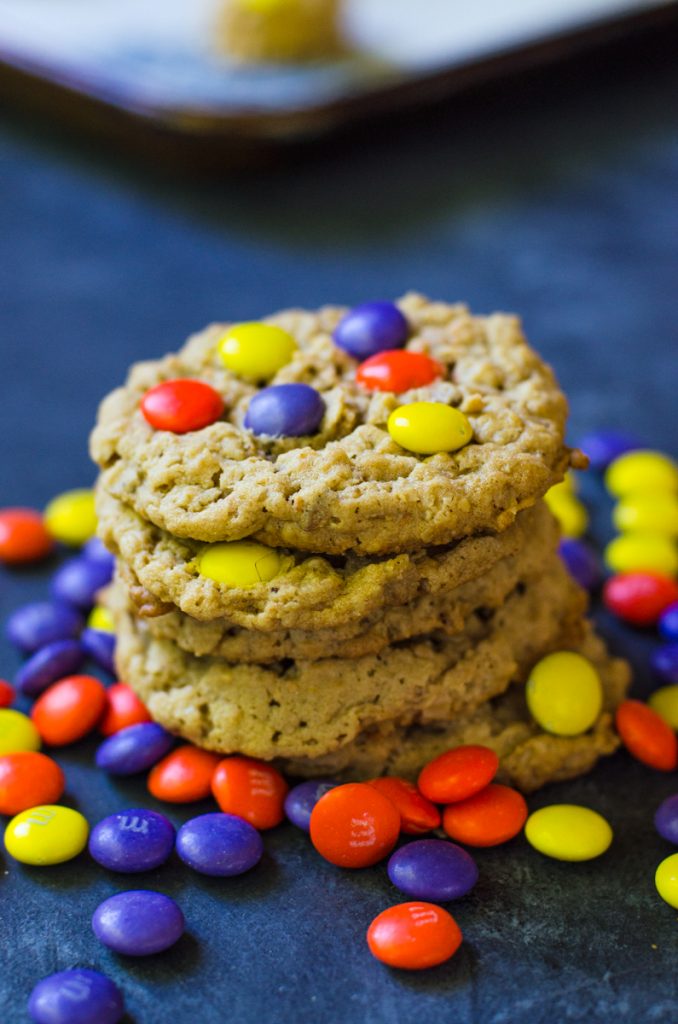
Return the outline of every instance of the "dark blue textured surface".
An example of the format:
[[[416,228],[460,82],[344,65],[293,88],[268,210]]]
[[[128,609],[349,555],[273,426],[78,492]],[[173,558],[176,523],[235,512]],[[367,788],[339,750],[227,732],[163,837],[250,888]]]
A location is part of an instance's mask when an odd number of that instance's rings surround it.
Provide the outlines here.
[[[675,241],[678,231],[674,195],[678,148],[671,133],[669,96],[678,83],[666,53],[648,47],[633,59],[535,77],[470,104],[424,114],[406,134],[391,128],[299,159],[276,173],[253,172],[228,182],[191,187],[132,172],[10,127],[0,137],[3,165],[0,244],[3,361],[0,376],[0,503],[43,503],[57,491],[93,480],[84,442],[100,396],[121,380],[128,362],[175,348],[189,331],[216,317],[243,319],[286,305],[390,298],[413,286],[438,297],[466,299],[477,310],[521,310],[530,337],[555,367],[572,403],[572,437],[603,425],[631,430],[675,452]],[[372,916],[400,899],[382,867],[346,874],[312,856],[305,834],[285,825],[265,836],[265,858],[252,873],[231,880],[200,877],[177,861],[131,880],[108,873],[83,854],[77,862],[42,870],[19,867],[0,853],[0,1021],[24,1022],[27,996],[39,977],[75,965],[99,968],[117,980],[135,1024],[392,1023],[417,1019],[472,1024],[512,1024],[571,1021],[676,1021],[676,914],[654,894],[653,869],[671,848],[653,832],[652,815],[662,799],[678,789],[677,778],[660,776],[618,754],[587,779],[552,787],[529,800],[532,807],[563,800],[586,803],[608,816],[617,834],[611,850],[597,863],[572,865],[547,861],[516,839],[509,847],[477,853],[481,880],[470,895],[452,907],[466,938],[453,962],[423,975],[395,974],[371,960],[363,939]],[[175,897],[187,917],[187,934],[167,954],[134,963],[99,946],[88,924],[98,902],[117,891],[141,886]],[[144,805],[166,811],[176,825],[213,805],[168,810],[146,796],[142,780],[108,778],[93,768],[94,739],[58,753],[68,777],[67,799],[93,822],[120,808]],[[47,568],[0,575],[0,614],[47,594]],[[636,694],[647,692],[653,635],[633,634],[602,617],[604,628],[637,665]],[[18,659],[4,646],[1,673],[11,677]],[[601,507],[596,526],[604,531],[609,511]]]

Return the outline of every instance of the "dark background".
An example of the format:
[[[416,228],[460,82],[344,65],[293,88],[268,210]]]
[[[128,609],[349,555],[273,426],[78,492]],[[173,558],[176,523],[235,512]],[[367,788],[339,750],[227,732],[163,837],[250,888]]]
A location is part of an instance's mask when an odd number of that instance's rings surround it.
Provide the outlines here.
[[[666,34],[589,56],[380,126],[365,127],[318,146],[286,154],[283,164],[197,182],[176,179],[168,166],[137,167],[111,152],[63,136],[54,124],[9,117],[0,122],[0,278],[2,367],[0,373],[0,505],[43,504],[56,492],[94,480],[85,444],[99,398],[122,379],[129,362],[177,348],[187,333],[212,319],[246,319],[283,307],[393,297],[412,287],[444,300],[464,299],[477,311],[518,310],[535,345],[554,366],[572,402],[571,439],[593,428],[622,427],[675,454],[676,180],[678,149],[672,118],[678,75]],[[304,836],[286,825],[266,835],[266,859],[251,875],[228,881],[202,879],[176,862],[146,876],[112,876],[86,858],[42,871],[19,866],[0,854],[0,1021],[24,1022],[27,994],[42,975],[74,965],[99,967],[119,982],[135,1024],[203,1024],[271,1022],[392,1024],[417,1019],[472,1024],[579,1021],[676,1021],[676,912],[660,901],[652,885],[655,867],[671,850],[652,830],[653,810],[678,784],[618,754],[585,780],[551,787],[530,800],[531,808],[554,802],[581,802],[604,812],[615,829],[615,844],[600,861],[570,866],[544,859],[519,838],[507,847],[477,854],[482,876],[474,893],[452,907],[466,941],[451,963],[418,976],[392,972],[370,959],[363,935],[374,914],[403,898],[388,883],[383,866],[349,875],[314,857]],[[121,888],[154,887],[177,897],[187,916],[188,935],[166,955],[138,961],[119,957],[97,944],[88,925],[97,902]],[[123,807],[156,806],[139,780],[111,782],[91,767],[95,740],[57,754],[68,776],[68,801],[93,821]],[[50,566],[0,574],[0,614],[46,594]],[[636,664],[635,695],[649,692],[647,661],[656,639],[618,627],[602,616],[603,630]],[[593,482],[588,485],[599,540],[608,529],[609,505]],[[18,658],[4,645],[0,673],[11,679]],[[192,811],[168,812],[178,824]]]

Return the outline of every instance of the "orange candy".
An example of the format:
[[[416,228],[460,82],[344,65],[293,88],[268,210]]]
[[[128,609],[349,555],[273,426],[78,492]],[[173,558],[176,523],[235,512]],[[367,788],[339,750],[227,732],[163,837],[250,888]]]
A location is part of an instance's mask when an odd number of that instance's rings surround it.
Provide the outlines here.
[[[361,783],[349,783],[332,789],[323,795],[312,810],[310,821],[310,838],[315,848],[325,859],[338,866],[348,868],[358,868],[370,866],[383,859],[393,848],[399,836],[401,825],[400,813],[394,804],[371,784]]]
[[[19,564],[38,560],[48,555],[54,549],[54,541],[47,531],[40,513],[30,508],[5,508],[0,511],[0,561],[9,564]]]
[[[624,745],[634,758],[659,771],[673,771],[678,765],[678,741],[673,730],[651,707],[637,700],[626,700],[617,708],[615,724]]]
[[[462,933],[453,917],[444,909],[434,904],[423,902],[407,902],[388,908],[374,919],[367,932],[367,940],[369,948],[374,957],[389,966],[409,970],[419,970],[439,965],[452,957],[462,942]]]
[[[221,755],[215,754],[190,745],[185,745],[174,750],[154,766],[148,777],[147,784],[149,792],[157,799],[173,803],[185,803],[202,800],[210,796],[212,779],[216,769],[222,759]]]
[[[523,796],[516,790],[500,784],[490,784],[485,789],[464,801],[447,806],[443,813],[443,827],[448,836],[458,842],[475,847],[488,847],[498,845],[508,841],[520,832],[528,816],[528,808]]]
[[[115,683],[106,690],[106,708],[102,719],[99,724],[99,731],[105,736],[110,736],[129,726],[151,721],[151,716],[143,703],[126,683]]]
[[[64,678],[50,686],[38,699],[32,708],[31,717],[45,743],[54,746],[67,745],[85,736],[94,728],[104,712],[106,704],[106,691],[101,682],[92,676],[82,675],[72,675]]]
[[[406,834],[417,835],[426,833],[439,826],[441,821],[441,817],[438,808],[423,796],[413,784],[401,778],[384,776],[370,781],[369,784],[389,799],[399,811],[401,819],[401,831]]]
[[[222,811],[243,818],[259,830],[269,829],[280,823],[284,817],[284,799],[288,790],[287,784],[280,773],[266,762],[240,756],[226,757],[219,762],[212,778],[212,791]]]
[[[452,803],[464,800],[483,789],[492,781],[498,769],[499,761],[496,753],[489,748],[478,745],[466,745],[457,747],[445,752],[425,766],[419,775],[418,784],[419,789],[424,796],[435,803]]]
[[[34,806],[57,803],[63,793],[65,784],[63,771],[56,762],[46,755],[36,752],[18,752],[0,756],[0,814],[13,816]]]

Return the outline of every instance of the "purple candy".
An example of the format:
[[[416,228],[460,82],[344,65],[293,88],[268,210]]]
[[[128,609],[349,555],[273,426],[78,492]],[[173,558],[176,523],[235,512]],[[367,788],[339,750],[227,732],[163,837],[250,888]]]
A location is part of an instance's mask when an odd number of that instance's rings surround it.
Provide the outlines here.
[[[409,843],[394,853],[388,861],[387,869],[390,880],[401,891],[414,898],[438,902],[460,898],[468,893],[476,883],[478,876],[478,869],[473,859],[465,850],[453,843],[437,839],[424,839]]]
[[[626,452],[644,447],[643,443],[637,438],[621,432],[611,431],[598,431],[587,435],[579,442],[579,446],[588,457],[592,468],[599,471],[604,471],[612,461]]]
[[[178,905],[168,896],[150,890],[133,890],[119,893],[102,902],[95,911],[92,918],[92,927],[97,939],[116,952],[132,956],[146,956],[161,952],[173,946],[183,934],[185,926],[184,916]]]
[[[33,653],[48,644],[61,640],[77,638],[84,625],[83,619],[79,612],[67,604],[44,601],[23,605],[11,614],[6,623],[6,635],[10,642],[25,653]]]
[[[38,982],[31,994],[28,1005],[28,1012],[35,1024],[118,1024],[124,1013],[123,998],[118,988],[109,978],[97,971],[86,969],[74,969],[53,974]]]
[[[338,785],[334,780],[316,779],[303,782],[292,788],[287,794],[284,805],[285,814],[294,825],[308,832],[310,827],[310,821],[311,813],[315,805],[324,794]]]
[[[243,819],[234,815],[216,812],[199,816],[188,821],[179,830],[176,843],[177,855],[189,866],[200,873],[211,876],[224,877],[239,875],[253,868],[259,861],[263,853],[263,842],[259,833],[253,826]]]
[[[333,338],[336,345],[358,360],[362,361],[382,351],[400,348],[404,345],[409,334],[409,325],[406,318],[397,306],[392,303],[383,301],[373,301],[354,307],[340,322],[334,332]]]
[[[654,824],[660,836],[669,842],[678,845],[678,794],[675,794],[665,799],[660,805],[654,817]]]
[[[660,681],[666,684],[678,684],[678,643],[671,643],[659,647],[654,653],[651,659],[651,663],[654,674]]]
[[[104,563],[109,565],[112,572],[115,562],[114,556],[108,550],[103,543],[98,537],[92,537],[84,546],[81,550],[80,555],[91,561]]]
[[[579,540],[568,538],[560,540],[559,553],[571,576],[579,585],[588,590],[594,590],[601,584],[603,577],[603,569],[597,553],[587,544]]]
[[[175,829],[169,819],[157,812],[145,809],[134,808],[118,812],[105,818],[94,826],[91,832],[88,846],[90,854],[97,863],[110,870],[122,873],[135,873],[153,869],[165,863],[171,854],[175,844]]]
[[[112,675],[116,674],[114,659],[116,636],[112,633],[87,627],[82,631],[80,641],[88,657],[95,661],[99,666]]]
[[[135,774],[149,769],[169,751],[173,743],[173,736],[157,723],[150,722],[133,725],[121,730],[104,741],[97,749],[95,759],[97,766],[110,774],[124,776]]]
[[[288,383],[268,387],[255,394],[250,401],[244,422],[245,427],[260,435],[297,437],[314,434],[321,422],[325,412],[325,404],[319,393],[309,385],[298,383]]]
[[[664,639],[671,641],[678,641],[678,601],[666,608],[660,617],[658,624],[659,632]]]
[[[41,648],[24,663],[15,676],[15,685],[24,695],[36,696],[54,682],[77,671],[85,659],[84,651],[78,640],[58,640]]]
[[[95,604],[97,593],[110,582],[112,575],[112,568],[107,562],[90,560],[81,555],[64,563],[52,577],[51,590],[53,597],[83,610],[87,610]]]

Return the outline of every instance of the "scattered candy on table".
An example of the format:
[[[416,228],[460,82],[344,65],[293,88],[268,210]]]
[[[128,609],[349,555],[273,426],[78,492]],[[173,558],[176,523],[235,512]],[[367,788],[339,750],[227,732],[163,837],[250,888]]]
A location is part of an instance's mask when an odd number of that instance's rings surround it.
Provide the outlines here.
[[[559,553],[570,574],[581,587],[592,592],[601,584],[603,577],[601,561],[597,553],[586,542],[570,537],[564,537],[561,541],[559,547]]]
[[[6,623],[5,632],[9,641],[23,653],[32,654],[48,644],[62,640],[77,639],[83,627],[83,618],[78,610],[67,604],[59,602],[41,601],[21,606],[10,615]]]
[[[199,873],[216,877],[228,877],[240,875],[252,869],[260,860],[263,854],[263,842],[259,833],[250,823],[236,815],[216,812],[202,815],[187,821],[179,830],[176,843],[176,851],[182,861]]]
[[[230,756],[220,761],[212,777],[212,792],[221,810],[225,813],[240,816],[257,829],[264,830],[275,827],[285,818],[284,801],[289,787],[280,773],[270,764],[250,758],[239,756]]]
[[[14,709],[8,708],[0,708],[0,755],[9,754],[22,751],[36,751],[40,749],[41,741],[39,732],[29,717]]]
[[[312,810],[310,822],[310,836],[314,847],[324,858],[337,866],[347,868],[360,868],[370,866],[385,858],[394,847],[400,832],[400,814],[392,802],[373,787],[364,783],[348,783],[334,788],[321,797]]]
[[[243,425],[255,434],[273,437],[297,437],[315,434],[320,426],[325,413],[325,402],[318,392],[310,386],[302,383],[286,383],[267,387],[251,397]]]
[[[251,541],[236,541],[211,544],[204,548],[197,557],[196,562],[198,571],[202,576],[229,587],[248,588],[271,580],[280,573],[286,563],[280,553],[274,548]]]
[[[473,430],[467,418],[460,410],[439,402],[420,401],[397,407],[388,417],[387,428],[392,439],[403,448],[418,454],[430,455],[435,453],[456,451],[469,443],[473,437]]]
[[[375,958],[391,967],[412,970],[418,970],[436,966],[450,959],[461,945],[462,934],[453,917],[444,909],[428,902],[409,902],[390,907],[375,918],[368,929],[367,940],[370,951]]]
[[[76,489],[62,493],[50,501],[44,512],[44,522],[48,531],[55,540],[72,547],[80,547],[94,536],[97,524],[93,491],[88,489]]]
[[[559,523],[563,534],[566,538],[580,538],[587,530],[589,521],[586,507],[575,495],[568,490],[561,490],[562,484],[551,488],[544,496],[544,500],[552,513]]]
[[[660,452],[648,450],[634,450],[621,455],[609,464],[605,474],[605,484],[610,493],[618,498],[637,493],[676,492],[678,488],[678,469],[673,460]]]
[[[605,470],[615,459],[629,451],[643,448],[642,442],[632,435],[616,431],[598,431],[585,436],[579,443],[579,446],[588,457],[592,468],[600,472]]]
[[[678,595],[676,600],[663,609],[659,619],[658,626],[661,636],[668,641],[678,641]]]
[[[96,629],[85,628],[80,636],[80,642],[85,652],[86,656],[111,675],[115,675],[115,663],[114,659],[116,639],[113,633]]]
[[[221,760],[221,756],[191,745],[186,745],[173,750],[154,766],[148,776],[147,785],[149,791],[156,799],[172,803],[184,803],[198,801],[209,797],[214,773]]]
[[[54,548],[54,541],[44,525],[42,514],[32,509],[24,508],[0,508],[0,561],[10,565],[16,565],[41,560],[51,553]]]
[[[619,502],[613,510],[613,522],[616,529],[621,532],[665,535],[669,537],[678,537],[678,497],[672,493],[661,493],[654,494],[632,494]]]
[[[443,812],[443,829],[450,838],[458,842],[474,847],[487,847],[503,844],[516,836],[523,827],[528,814],[528,809],[524,797],[518,791],[504,785],[492,783],[478,793],[457,803],[449,804]]]
[[[105,692],[106,700],[106,707],[102,718],[98,725],[99,732],[106,737],[111,736],[130,726],[150,722],[152,717],[141,700],[126,683],[115,683],[107,688]]]
[[[154,429],[182,434],[203,429],[220,419],[224,411],[224,401],[217,391],[209,385],[201,381],[189,379],[177,379],[158,384],[145,393],[140,403],[141,412],[149,425]]]
[[[604,550],[604,559],[609,569],[614,573],[647,572],[654,572],[672,576],[678,574],[678,548],[672,539],[660,534],[645,534],[638,533],[620,535],[609,542]]]
[[[336,327],[333,337],[336,345],[355,358],[361,361],[383,351],[401,348],[405,343],[409,334],[409,325],[404,315],[395,304],[383,301],[373,301],[356,306],[345,315]]]
[[[648,699],[649,706],[673,729],[678,731],[678,685],[674,684],[662,687],[653,692]]]
[[[621,703],[617,709],[615,717],[616,728],[624,745],[632,756],[644,764],[657,770],[666,772],[675,770],[678,765],[678,740],[674,731],[651,707],[637,700],[628,699]]]
[[[101,682],[94,677],[86,675],[76,675],[63,678],[46,689],[33,705],[31,717],[45,743],[51,746],[64,746],[82,738],[94,729],[104,712],[106,705],[106,692]]]
[[[542,854],[555,859],[566,861],[586,861],[597,857],[606,852],[612,842],[613,832],[607,821],[599,814],[589,808],[570,804],[554,804],[532,812],[525,825],[525,835],[529,843]]]
[[[539,725],[548,732],[562,736],[577,736],[588,730],[598,718],[602,707],[603,693],[599,676],[591,663],[581,655],[571,651],[559,651],[542,658],[532,669],[526,684],[526,698],[529,710]]]
[[[7,708],[14,702],[16,694],[14,687],[10,683],[3,679],[0,679],[0,709]]]
[[[36,696],[57,680],[76,672],[85,660],[85,653],[79,641],[72,639],[54,641],[42,647],[23,664],[15,676],[15,685],[20,692],[29,696]]]
[[[174,737],[156,722],[144,722],[129,726],[116,732],[105,740],[98,748],[95,757],[97,766],[112,775],[123,776],[137,774],[150,768],[166,754],[173,745]]]
[[[257,322],[247,322],[231,326],[217,344],[217,350],[225,367],[237,376],[254,383],[267,381],[274,377],[279,370],[290,362],[297,349],[296,341],[288,332],[274,325]]]
[[[89,559],[81,554],[64,563],[51,578],[51,595],[57,600],[84,611],[89,611],[95,603],[98,592],[110,583],[112,573],[110,565],[106,562]]]
[[[73,859],[83,850],[87,842],[89,827],[83,815],[70,808],[57,805],[38,805],[19,813],[7,825],[4,836],[5,846],[9,854],[22,863],[37,866],[50,866]]]
[[[287,817],[293,824],[307,832],[309,831],[311,813],[315,805],[324,794],[338,785],[335,781],[327,779],[312,779],[300,783],[289,790],[284,802],[284,810]]]
[[[419,791],[415,785],[401,778],[385,776],[368,782],[391,801],[397,809],[401,818],[401,832],[410,835],[420,835],[440,826],[441,818],[438,808]]]
[[[185,927],[184,915],[175,901],[164,894],[147,890],[132,890],[115,894],[99,904],[92,917],[92,928],[98,940],[116,952],[130,956],[146,956],[160,953],[174,945],[183,935]]]
[[[158,812],[141,808],[132,808],[112,814],[98,822],[92,829],[89,840],[89,852],[94,860],[107,869],[121,873],[136,873],[153,869],[165,863],[173,852],[175,841],[175,830],[168,818]]]
[[[678,599],[678,583],[666,575],[653,572],[633,572],[614,576],[607,581],[603,590],[603,600],[608,609],[629,623],[640,626],[653,625]]]
[[[454,843],[438,839],[422,839],[407,844],[391,855],[387,867],[388,875],[393,885],[412,898],[442,902],[463,897],[474,887],[478,878],[478,868],[470,854]]]
[[[53,974],[41,980],[34,988],[29,999],[28,1010],[34,1024],[118,1024],[124,1013],[123,998],[118,988],[109,978],[97,971],[86,969],[74,969]]]
[[[420,773],[418,780],[418,788],[425,797],[435,803],[451,803],[465,800],[488,786],[496,775],[499,765],[499,759],[496,753],[489,748],[478,745],[463,745],[448,751],[428,763]]]
[[[408,351],[401,349],[379,352],[366,360],[356,369],[356,382],[367,390],[375,390],[399,394],[409,390],[426,386],[444,374],[445,369],[441,364],[422,353]]]
[[[53,804],[61,798],[65,787],[65,779],[63,771],[57,763],[49,757],[36,751],[20,751],[9,754],[0,755],[0,814],[14,816],[23,811],[38,805]]]
[[[113,633],[115,630],[114,623],[110,611],[102,605],[96,605],[90,613],[87,619],[87,627],[98,632],[109,632]]]
[[[655,882],[657,890],[662,899],[672,907],[678,910],[678,853],[671,855],[663,860],[658,867],[655,876]]]
[[[651,666],[654,673],[658,680],[668,685],[678,685],[678,642],[661,646],[654,653],[651,660]]]
[[[655,827],[662,838],[678,846],[678,794],[674,794],[666,798],[660,805],[655,814],[654,821]]]
[[[107,563],[113,571],[115,563],[115,559],[113,555],[96,535],[85,543],[80,553],[89,560],[103,562]]]

